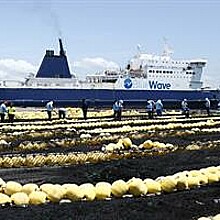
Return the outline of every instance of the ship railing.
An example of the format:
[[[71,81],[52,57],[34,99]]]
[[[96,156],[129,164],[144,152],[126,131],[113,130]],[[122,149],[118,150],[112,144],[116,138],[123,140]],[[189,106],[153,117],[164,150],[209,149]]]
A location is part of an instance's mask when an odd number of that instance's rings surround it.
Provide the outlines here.
[[[14,87],[19,86],[23,86],[26,84],[22,81],[16,80],[0,80],[0,86],[7,87]]]

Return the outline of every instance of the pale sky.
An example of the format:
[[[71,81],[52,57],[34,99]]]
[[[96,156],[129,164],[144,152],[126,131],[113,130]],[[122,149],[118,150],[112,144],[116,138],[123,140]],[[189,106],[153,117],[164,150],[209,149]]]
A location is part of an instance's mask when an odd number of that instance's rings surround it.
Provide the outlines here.
[[[106,68],[113,68],[119,66],[124,68],[129,60],[136,52],[136,47],[139,43],[145,52],[160,54],[163,48],[163,37],[167,38],[174,51],[173,58],[184,59],[191,59],[202,58],[208,60],[207,68],[205,69],[204,78],[206,85],[211,85],[216,87],[220,85],[220,46],[219,42],[220,30],[220,0],[123,0],[4,0],[0,0],[0,78],[10,78],[22,79],[30,72],[36,72],[43,58],[46,49],[54,49],[58,54],[58,37],[62,37],[65,49],[67,53],[72,72],[76,72],[81,77],[89,73]]]

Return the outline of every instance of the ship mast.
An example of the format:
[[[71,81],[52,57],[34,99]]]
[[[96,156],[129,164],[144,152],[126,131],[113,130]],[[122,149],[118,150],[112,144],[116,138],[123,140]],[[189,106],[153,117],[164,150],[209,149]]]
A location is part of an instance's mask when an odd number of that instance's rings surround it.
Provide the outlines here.
[[[163,38],[164,43],[164,47],[163,51],[162,56],[166,56],[170,57],[173,53],[173,51],[171,47],[169,46],[167,38]]]

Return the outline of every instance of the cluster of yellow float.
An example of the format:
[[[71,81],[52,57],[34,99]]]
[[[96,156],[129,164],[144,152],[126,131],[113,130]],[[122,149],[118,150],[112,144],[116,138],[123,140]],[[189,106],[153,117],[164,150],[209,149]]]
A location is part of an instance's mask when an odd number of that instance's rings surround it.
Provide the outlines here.
[[[92,163],[96,163],[111,160],[117,160],[123,158],[128,158],[138,156],[144,156],[165,154],[178,149],[178,146],[168,143],[164,143],[157,141],[153,141],[149,139],[138,145],[134,144],[129,137],[122,137],[118,139],[118,136],[110,136],[102,140],[110,139],[117,142],[111,142],[108,144],[104,144],[102,148],[101,147],[102,152],[98,151],[84,152],[86,153],[80,152],[59,153],[39,154],[29,154],[22,156],[18,154],[10,155],[3,155],[0,159],[0,167],[10,168],[11,167],[23,167],[46,166],[65,165],[80,164],[88,162]],[[83,140],[87,144],[92,148],[93,145],[97,147],[97,143],[101,144],[104,143],[97,139],[91,139],[88,137],[90,141],[86,141],[87,137],[82,137],[82,140],[80,139],[77,140],[72,138],[67,139],[53,140],[53,142],[49,142],[35,141],[34,142],[28,141],[21,142],[13,151],[21,151],[46,150],[50,148],[57,147],[67,148],[69,147],[80,146]],[[198,150],[202,148],[206,149],[215,146],[219,146],[219,141],[210,142],[210,141],[206,143],[193,143],[185,147],[186,150]],[[10,144],[4,140],[0,140],[0,147],[5,146],[5,149],[10,149]],[[136,139],[145,139],[143,135],[136,134],[130,135]],[[5,150],[2,147],[1,150]]]
[[[181,120],[176,119],[174,120],[171,119],[163,120],[163,124],[161,124],[161,121],[155,120],[137,120],[137,119],[122,121],[109,121],[87,122],[76,123],[72,126],[77,129],[84,129],[82,128],[90,129],[94,130],[94,133],[99,133],[101,129],[103,133],[104,132],[108,132],[108,128],[110,131],[116,129],[116,131],[124,127],[137,129],[136,128],[151,130],[160,130],[182,128],[186,129],[187,128],[192,128],[197,127],[195,128],[209,127],[216,126],[220,125],[220,121],[216,119],[215,120],[211,119],[204,120],[206,119],[202,118],[198,119],[193,119],[193,121],[189,120],[184,120],[185,123],[181,123],[183,122],[182,118]]]
[[[31,122],[31,124],[25,123],[16,123],[12,125],[6,124],[2,125],[0,129],[2,131],[0,134],[0,150],[5,151],[12,148],[13,141],[17,141],[18,145],[13,145],[13,150],[17,151],[34,150],[44,150],[54,146],[57,147],[69,147],[80,146],[81,143],[89,145],[87,146],[96,145],[97,146],[107,142],[114,141],[123,133],[129,133],[129,137],[136,139],[151,138],[157,130],[157,135],[161,134],[162,136],[174,132],[173,135],[177,136],[198,134],[202,133],[219,132],[220,121],[211,119],[208,120],[191,123],[179,123],[157,124],[153,124],[149,125],[150,120],[139,120],[117,121],[102,120],[98,121],[89,121],[91,122],[68,120],[65,123],[57,121],[53,122],[44,122],[40,125],[35,122]],[[137,146],[127,139],[123,140],[123,138],[116,143],[110,143],[103,147],[103,150],[110,153],[120,150],[126,150],[130,149],[137,150],[152,150],[157,149],[162,152],[167,150],[170,151],[174,149],[173,145],[156,142],[147,141],[147,142]],[[11,156],[6,156],[1,158],[0,157],[0,163],[4,167],[18,167],[11,162]],[[187,148],[190,150],[200,149],[201,148],[193,143]],[[110,156],[101,156],[102,160],[100,161],[108,160]],[[172,121],[171,119],[163,121],[163,123]],[[58,155],[66,158],[68,155]],[[25,166],[30,163],[22,162]],[[39,157],[48,157],[44,155],[39,155]],[[27,161],[24,158],[18,161]],[[44,141],[38,141],[43,139],[47,139]],[[97,158],[100,158],[100,156],[93,156]],[[42,159],[42,161],[46,161],[46,159]],[[35,164],[40,162],[32,162]],[[34,159],[37,156],[33,156]]]
[[[89,163],[96,163],[109,160],[122,158],[124,156],[117,156],[100,152],[90,152],[86,153],[77,153],[59,154],[55,154],[53,153],[45,155],[38,154],[34,155],[30,155],[22,156],[15,155],[9,156],[11,155],[0,157],[0,167],[7,168],[18,167],[16,168],[23,167],[32,167],[53,166],[58,166],[71,165]],[[127,157],[129,156],[128,154]]]
[[[136,150],[143,150],[141,149],[148,150],[153,150],[151,149],[157,150],[155,149],[163,151],[164,150],[170,150],[168,151],[174,150],[176,149],[173,144],[167,144],[161,143],[157,141],[154,142],[150,140],[147,140],[143,143],[138,146],[132,143],[131,139],[127,137],[128,138],[122,138],[116,143],[110,143],[102,148],[102,150],[108,152],[112,152],[116,151],[133,149]]]
[[[215,148],[220,146],[220,140],[212,140],[214,141],[201,142],[197,141],[196,143],[193,143],[185,147],[187,148],[184,149],[188,150],[192,150],[207,149],[214,148],[215,146]]]
[[[50,153],[45,155],[41,154],[27,154],[26,156],[16,155],[18,154],[10,155],[5,155],[0,158],[0,167],[8,168],[15,167],[35,167],[63,165],[69,165],[89,163],[97,163],[110,160],[118,160],[122,158],[128,158],[136,156],[148,156],[153,154],[157,155],[167,153],[173,151],[177,149],[174,145],[161,143],[157,141],[146,140],[146,141],[138,146],[132,143],[131,138],[125,137],[127,138],[122,138],[116,143],[110,143],[102,147],[102,152],[98,151],[84,152],[71,152],[66,154],[62,153],[60,154]],[[39,144],[28,142],[28,144],[24,145],[24,149],[28,149],[47,147],[46,143],[42,143],[37,146],[33,146]],[[18,149],[22,150],[20,144]],[[73,144],[75,144],[74,140],[72,140]],[[132,151],[129,150],[132,149]]]
[[[46,118],[47,116],[46,109],[45,111],[34,109],[24,110],[18,109],[15,113],[15,119],[35,119]]]
[[[49,117],[47,115],[46,109],[38,108],[40,109],[30,109],[23,111],[22,109],[18,109],[18,110],[15,115],[17,119],[41,119]],[[82,117],[82,112],[80,108],[66,108],[67,112],[67,117],[73,117],[77,118]],[[58,118],[58,108],[57,110],[55,109],[52,113],[52,118]]]
[[[13,150],[17,152],[20,151],[27,151],[42,150],[46,150],[54,147],[67,148],[73,148],[82,144],[87,144],[87,145],[92,148],[95,144],[95,146],[103,144],[102,143],[102,142],[116,139],[118,137],[107,137],[105,136],[100,139],[96,137],[92,139],[90,134],[82,134],[81,133],[80,138],[72,138],[71,136],[69,139],[67,134],[66,137],[57,139],[53,139],[49,141],[22,141],[15,147],[13,147]],[[0,142],[0,150],[5,151],[8,149],[10,144],[3,140],[1,144],[1,140]],[[45,138],[45,136],[42,134],[41,138]],[[51,138],[53,137],[51,133]],[[47,137],[49,137],[48,133]]]
[[[39,122],[14,123],[13,125],[9,124],[3,124],[0,129],[2,132],[29,131],[49,130],[64,129],[78,129],[76,130],[85,129],[93,129],[89,132],[97,133],[101,132],[117,132],[122,128],[129,131],[132,130],[155,130],[178,129],[182,129],[191,128],[198,127],[196,128],[208,127],[212,127],[220,125],[219,119],[215,118],[215,122],[213,119],[209,119],[205,120],[204,118],[200,119],[193,119],[193,121],[185,120],[186,123],[182,123],[183,120],[175,119],[176,120],[170,119],[164,120],[162,125],[160,120],[141,120],[131,119],[124,121],[113,121],[108,119],[98,120],[80,121],[71,119],[71,120],[64,119],[64,120],[47,121]]]
[[[19,119],[40,119],[47,118],[47,116],[46,109],[38,108],[40,109],[30,109],[23,111],[25,110],[19,109],[16,113],[16,118]],[[97,111],[97,110],[90,109],[88,112],[87,116],[90,117],[104,117],[113,115],[113,111],[110,109]],[[68,107],[67,109],[66,107],[67,113],[67,117],[70,118],[79,118],[83,117],[83,114],[81,108],[74,108]],[[141,114],[137,111],[135,110],[124,110],[122,115],[131,116],[137,115]],[[58,109],[56,109],[51,113],[53,113],[52,116],[54,118],[58,118]]]
[[[199,170],[195,170],[179,172],[173,175],[158,178],[154,180],[149,178],[143,179],[134,177],[127,181],[120,179],[115,181],[111,184],[107,182],[99,182],[94,185],[90,183],[86,183],[79,185],[72,183],[68,183],[61,185],[59,184],[45,183],[39,186],[34,183],[28,183],[22,186],[19,182],[11,181],[6,182],[2,179],[0,179],[0,204],[6,204],[8,203],[20,206],[29,205],[37,205],[44,204],[48,202],[58,203],[67,202],[72,202],[82,200],[88,201],[109,199],[114,198],[121,198],[129,196],[138,197],[153,194],[170,193],[179,190],[185,190],[217,182],[220,180],[220,166],[211,166],[213,167],[203,168]]]
[[[220,220],[220,214],[218,214],[214,216],[205,217],[201,217],[197,220]]]
[[[15,124],[11,126],[7,125],[3,125],[0,129],[4,132],[0,132],[0,150],[7,150],[13,142],[19,141],[21,143],[12,148],[15,150],[41,150],[47,149],[53,146],[62,147],[70,147],[79,146],[81,143],[89,145],[96,145],[113,140],[113,141],[123,133],[129,133],[129,137],[133,139],[142,139],[144,134],[145,134],[144,138],[151,138],[156,135],[155,131],[159,131],[158,135],[162,137],[169,135],[174,135],[179,136],[219,132],[220,128],[214,128],[212,127],[220,125],[219,121],[208,120],[208,121],[193,123],[189,124],[189,123],[184,124],[180,123],[172,123],[163,125],[159,124],[144,126],[131,126],[133,122],[134,125],[140,123],[135,121],[121,127],[115,123],[122,123],[120,122],[105,121],[84,123],[68,123],[37,125],[36,123],[28,125]],[[112,151],[112,148],[120,148],[121,144],[110,144],[107,151]],[[89,130],[83,129],[78,131],[79,128],[84,128],[90,125],[95,129]],[[117,126],[112,128],[102,128],[110,126]],[[46,138],[47,141],[38,141]],[[135,150],[137,146],[132,145]],[[97,126],[103,126],[99,127],[95,128]],[[138,148],[142,148],[139,145]],[[203,128],[208,127],[210,128]]]
[[[39,125],[35,122],[29,125],[26,122],[23,126],[21,123],[17,124],[9,125],[8,124],[1,126],[2,131],[0,134],[0,150],[5,151],[12,145],[14,141],[21,144],[13,145],[13,150],[17,151],[26,150],[43,150],[54,146],[59,147],[71,147],[78,146],[83,143],[89,145],[101,145],[106,142],[113,141],[123,133],[129,133],[129,137],[133,139],[143,139],[143,134],[145,134],[144,138],[151,138],[157,134],[162,137],[169,135],[181,136],[188,135],[212,133],[219,132],[220,128],[218,128],[220,122],[211,120],[193,123],[178,123],[160,124],[137,126],[132,126],[140,124],[146,123],[146,120],[126,121],[124,126],[120,127],[120,122],[110,121],[104,120],[106,121],[93,122],[95,121],[88,122],[74,123],[72,119],[70,123],[64,123],[46,124]],[[107,151],[112,151],[115,149],[121,149],[122,143],[112,143],[107,146]],[[140,149],[143,147],[132,144],[133,149]],[[194,143],[188,149],[199,149]],[[162,143],[158,148],[166,148]],[[93,130],[86,130],[92,126]],[[46,138],[46,141],[38,141]],[[112,126],[112,128],[106,128]],[[156,134],[155,131],[159,131]],[[171,146],[165,146],[169,148]],[[83,129],[87,127],[87,129]]]
[[[9,132],[20,131],[18,132],[25,131],[37,131],[48,130],[50,131],[60,129],[64,129],[73,128],[74,126],[75,125],[67,124],[63,124],[59,123],[61,124],[48,124],[44,125],[26,124],[21,125],[23,124],[16,125],[16,124],[10,126],[6,125],[1,127],[1,130],[4,132]]]
[[[220,122],[211,120],[208,120],[204,122],[188,123],[182,124],[184,123],[171,123],[163,125],[164,124],[154,124],[146,126],[135,126],[125,125],[121,127],[109,128],[96,128],[91,130],[87,130],[87,133],[94,134],[99,134],[100,132],[107,133],[112,133],[110,134],[116,133],[135,132],[154,131],[172,130],[175,129],[189,129],[197,127],[199,128],[204,127],[212,127],[220,125]]]
[[[69,165],[89,162],[96,163],[114,159],[115,160],[123,158],[127,158],[131,157],[140,156],[158,155],[171,152],[177,150],[179,147],[169,143],[164,143],[157,141],[153,141],[149,139],[145,141],[140,145],[136,145],[132,143],[131,139],[127,137],[128,138],[121,138],[115,143],[110,143],[105,145],[101,148],[102,152],[94,151],[83,153],[78,152],[65,154],[51,154],[43,155],[39,154],[23,156],[15,155],[7,155],[0,157],[0,167],[25,167],[42,166],[46,165],[50,166],[61,165]],[[27,150],[45,150],[55,146],[53,146],[45,142],[23,142],[14,150],[23,152]],[[206,143],[197,143],[191,144],[185,147],[186,150],[195,150],[211,148],[219,145],[220,141],[210,141]],[[56,147],[60,147],[64,148],[77,146],[79,144],[73,139],[66,140],[62,139],[56,142]],[[3,144],[8,147],[8,143],[4,141],[0,141],[0,146]]]

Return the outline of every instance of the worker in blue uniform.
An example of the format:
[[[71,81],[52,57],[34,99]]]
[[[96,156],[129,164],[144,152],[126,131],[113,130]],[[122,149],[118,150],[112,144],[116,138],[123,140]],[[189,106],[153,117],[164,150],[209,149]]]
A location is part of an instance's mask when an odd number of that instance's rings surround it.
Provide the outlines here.
[[[54,108],[53,106],[54,102],[53,101],[49,101],[46,105],[46,110],[48,115],[48,119],[51,120],[52,118],[52,112]]]
[[[4,101],[0,106],[0,112],[1,122],[4,122],[5,116],[8,112],[7,103],[8,105],[7,101]]]
[[[187,99],[185,99],[181,102],[182,114],[183,114],[187,117],[185,118],[189,118],[189,109]]]
[[[124,104],[123,100],[116,100],[113,104],[113,109],[114,113],[113,118],[114,116],[114,120],[121,120],[123,106],[123,102]]]
[[[153,119],[154,110],[154,106],[155,104],[153,100],[149,100],[147,101],[146,110],[148,114],[148,118],[150,119]]]
[[[209,99],[207,98],[205,98],[205,106],[207,113],[208,116],[210,116],[210,111],[211,103]]]
[[[162,116],[163,108],[163,104],[161,100],[159,98],[155,104],[156,112],[157,116]]]
[[[112,107],[113,111],[113,116],[114,120],[117,120],[117,117],[119,109],[118,102],[119,101],[115,100]]]
[[[122,112],[123,106],[123,102],[124,104],[123,100],[119,100],[118,103],[118,114],[117,119],[120,120],[121,120]]]

